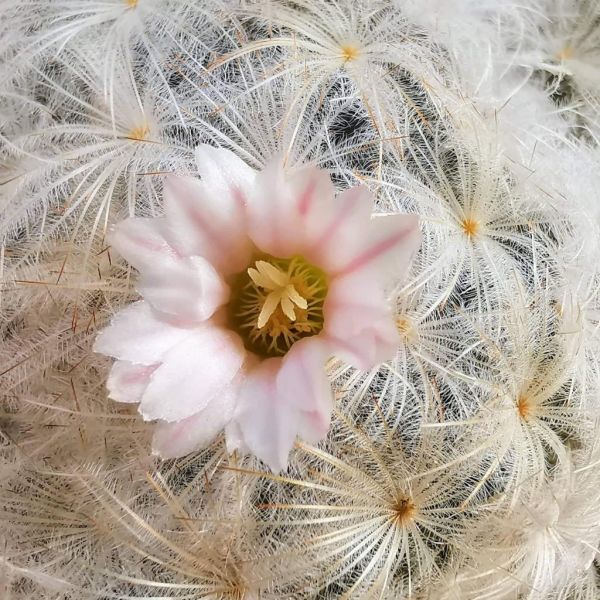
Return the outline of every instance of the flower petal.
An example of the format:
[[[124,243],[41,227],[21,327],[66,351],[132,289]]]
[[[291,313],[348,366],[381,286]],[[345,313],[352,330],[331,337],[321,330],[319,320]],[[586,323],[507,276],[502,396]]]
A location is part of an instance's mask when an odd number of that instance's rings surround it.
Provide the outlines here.
[[[298,430],[302,437],[311,443],[315,443],[324,437],[328,431],[333,403],[333,397],[330,383],[325,371],[325,363],[328,357],[329,350],[323,339],[317,336],[313,336],[296,342],[283,359],[283,363],[277,375],[277,391],[281,404],[295,408],[299,412],[297,420],[302,422],[302,427]]]
[[[297,429],[298,436],[303,440],[312,445],[317,444],[325,438],[329,430],[331,419],[331,409],[328,414],[320,411],[299,412],[296,417]]]
[[[235,427],[231,426],[229,432],[237,431],[243,441],[232,445],[245,446],[255,455],[269,466],[276,473],[286,468],[289,452],[293,446],[297,429],[296,420],[297,410],[279,398],[276,380],[282,359],[273,358],[265,360],[250,372],[240,387],[240,394],[234,417]]]
[[[107,379],[107,386],[109,398],[117,402],[132,403],[139,402],[144,391],[149,383],[151,375],[159,365],[142,365],[136,364],[126,361],[116,361],[112,366]]]
[[[231,420],[225,427],[226,444],[227,452],[230,454],[237,450],[242,454],[249,454],[251,451],[244,442],[241,430],[235,420]]]
[[[399,334],[396,327],[391,310],[381,288],[378,274],[368,270],[364,270],[343,278],[332,281],[323,309],[325,327],[322,333],[330,343],[333,352],[359,369],[369,369],[379,363],[392,358],[395,354],[400,342]],[[370,290],[367,295],[363,290]]]
[[[374,268],[380,271],[393,269],[394,276],[398,279],[404,275],[410,265],[411,259],[420,244],[420,233],[418,223],[418,218],[414,215],[386,215],[372,219],[366,237],[366,241],[359,250],[351,253],[341,265],[335,269],[333,276],[341,277],[363,269]]]
[[[182,254],[203,256],[221,271],[230,274],[240,271],[249,263],[252,248],[246,232],[246,196],[254,181],[255,172],[230,151],[202,145],[196,151],[201,180],[189,177],[170,176],[165,182],[164,195],[169,240]]]
[[[177,256],[175,249],[169,244],[164,236],[165,222],[164,218],[142,218],[132,217],[124,220],[113,226],[106,240],[132,265],[142,273],[147,269],[160,269],[165,260],[171,260]]]
[[[307,250],[303,255],[328,272],[333,272],[343,266],[347,261],[349,256],[353,256],[359,252],[369,232],[373,202],[373,197],[370,191],[365,186],[357,186],[346,190],[331,200],[322,208],[321,212],[310,224],[311,228]]]
[[[218,307],[226,303],[229,299],[230,291],[228,287],[210,263],[202,257],[194,256],[192,257],[165,261],[161,269],[153,269],[142,276],[138,284],[137,289],[154,308],[163,313],[176,317],[182,322],[198,323],[210,318]]]
[[[166,352],[190,335],[190,329],[175,327],[158,318],[148,303],[140,301],[130,305],[117,313],[113,318],[109,326],[99,332],[94,345],[93,351],[137,364],[152,365],[160,362]]]
[[[304,251],[315,237],[323,220],[323,216],[329,202],[333,201],[335,190],[327,173],[314,167],[307,167],[296,173],[292,174],[286,172],[280,161],[274,161],[257,175],[255,185],[248,204],[250,224],[250,234],[255,244],[263,251],[276,256],[287,257]]]
[[[407,264],[418,243],[418,230],[416,218],[410,215],[394,215],[372,219],[373,196],[369,190],[363,186],[353,187],[336,196],[334,187],[326,171],[309,166],[294,174],[287,173],[279,162],[273,162],[257,175],[254,189],[249,201],[250,234],[255,244],[262,250],[270,254],[284,257],[300,254],[314,264],[335,275],[344,275],[362,267],[382,264],[384,257],[394,256],[401,267]]]
[[[208,446],[227,424],[232,416],[237,397],[238,391],[235,386],[229,386],[219,395],[213,398],[204,409],[197,413],[180,421],[169,423],[160,422],[156,426],[152,444],[153,453],[165,459],[179,457]]]
[[[205,326],[196,329],[187,337],[165,354],[161,365],[153,374],[150,382],[142,398],[139,410],[146,420],[159,419],[169,422],[181,420],[201,411],[224,391],[238,372],[244,360],[245,352],[241,339],[234,333],[207,323]]]
[[[228,149],[215,147],[208,144],[201,144],[195,148],[195,155],[198,172],[204,184],[212,191],[218,194],[231,194],[236,190],[243,192],[253,185],[257,172],[249,166]]]
[[[386,318],[382,318],[372,322],[353,338],[341,338],[328,333],[327,338],[335,355],[361,370],[368,370],[381,363],[391,359],[395,354],[399,345],[398,333],[394,326],[392,321]]]

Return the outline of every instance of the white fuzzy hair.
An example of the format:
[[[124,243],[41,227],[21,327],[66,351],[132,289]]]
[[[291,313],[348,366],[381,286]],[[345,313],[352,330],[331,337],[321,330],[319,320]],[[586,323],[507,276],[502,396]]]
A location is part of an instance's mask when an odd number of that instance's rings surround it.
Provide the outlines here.
[[[598,556],[600,537],[600,202],[599,198],[600,8],[594,0],[421,0],[209,0],[0,0],[0,596],[9,600],[230,599],[596,600],[600,595]],[[273,476],[254,458],[227,453],[221,437],[208,448],[176,460],[161,461],[150,454],[150,427],[130,407],[108,400],[105,385],[109,362],[90,350],[97,330],[134,297],[135,272],[106,245],[108,226],[128,216],[161,215],[163,179],[167,173],[194,174],[194,149],[201,142],[227,148],[257,170],[279,155],[290,172],[309,162],[329,171],[337,189],[364,184],[375,194],[374,219],[401,212],[419,215],[423,241],[406,280],[390,276],[387,289],[400,337],[393,359],[365,373],[333,359],[327,366],[337,401],[330,435],[317,447],[298,442],[287,472]]]

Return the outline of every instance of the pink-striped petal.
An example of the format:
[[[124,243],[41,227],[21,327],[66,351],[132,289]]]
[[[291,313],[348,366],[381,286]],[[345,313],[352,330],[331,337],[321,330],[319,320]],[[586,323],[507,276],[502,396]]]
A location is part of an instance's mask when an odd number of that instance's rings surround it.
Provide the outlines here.
[[[236,386],[230,386],[212,399],[203,410],[180,421],[169,423],[159,422],[156,427],[152,443],[153,453],[165,459],[180,457],[199,449],[207,447],[224,428],[232,416],[238,394]]]
[[[235,195],[235,191],[238,190],[243,193],[253,185],[257,172],[249,166],[228,149],[215,147],[208,144],[200,144],[195,150],[196,165],[200,176],[206,187],[217,194],[224,194]]]
[[[329,273],[333,273],[345,265],[349,257],[359,253],[369,232],[373,202],[373,197],[370,191],[364,186],[358,186],[346,190],[328,202],[321,210],[311,227],[311,235],[303,256]]]
[[[370,270],[363,270],[332,282],[323,308],[324,324],[323,336],[329,341],[333,353],[360,369],[368,369],[394,356],[400,341],[398,333],[391,310],[381,288],[379,274]],[[370,290],[367,295],[363,290]]]
[[[321,231],[324,216],[330,210],[329,205],[334,199],[334,188],[327,173],[313,167],[307,167],[294,174],[286,173],[279,161],[274,161],[257,175],[254,189],[249,201],[248,208],[250,223],[250,234],[257,247],[264,252],[277,256],[284,257],[301,254],[307,258],[306,252]]]
[[[161,366],[153,373],[150,382],[143,395],[139,410],[146,420],[158,419],[169,422],[181,420],[201,411],[227,388],[242,366],[246,353],[241,340],[235,333],[210,324],[194,329],[191,334],[164,355]]]
[[[108,326],[98,333],[94,346],[94,351],[122,360],[144,365],[153,365],[161,361],[166,352],[190,335],[190,329],[175,327],[160,319],[148,303],[141,301],[130,305],[117,313]]]
[[[246,211],[247,195],[254,182],[255,172],[229,151],[204,145],[197,148],[197,160],[201,179],[171,176],[165,182],[164,192],[168,239],[179,252],[188,255],[198,255],[208,259],[221,273],[230,274],[242,271],[250,261],[252,245],[248,237]]]
[[[138,365],[127,361],[116,361],[112,366],[107,379],[108,397],[115,401],[126,403],[138,403],[150,380],[150,376],[159,365]]]
[[[376,269],[381,272],[390,271],[393,267],[393,273],[396,280],[402,278],[410,265],[412,257],[418,248],[420,241],[420,234],[417,217],[413,215],[387,215],[372,219],[371,224],[362,237],[365,241],[358,250],[347,254],[345,260],[331,273],[335,277],[341,277],[369,268]]]

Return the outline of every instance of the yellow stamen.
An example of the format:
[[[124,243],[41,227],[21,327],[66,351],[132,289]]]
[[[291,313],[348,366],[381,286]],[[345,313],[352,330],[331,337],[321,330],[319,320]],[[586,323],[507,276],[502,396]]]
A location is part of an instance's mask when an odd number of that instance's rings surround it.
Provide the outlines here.
[[[125,4],[130,8],[135,8],[138,6],[139,0],[125,0]]]
[[[324,273],[319,269],[298,256],[286,259],[262,255],[261,260],[256,260],[248,269],[232,280],[232,295],[228,309],[231,326],[241,335],[247,349],[262,357],[279,356],[286,354],[293,344],[301,338],[318,334],[323,326],[323,305],[327,292],[327,281]]]
[[[280,287],[285,286],[288,280],[288,275],[276,266],[264,260],[260,260],[255,263],[256,268],[249,268],[248,273],[255,284],[269,290],[274,290]]]

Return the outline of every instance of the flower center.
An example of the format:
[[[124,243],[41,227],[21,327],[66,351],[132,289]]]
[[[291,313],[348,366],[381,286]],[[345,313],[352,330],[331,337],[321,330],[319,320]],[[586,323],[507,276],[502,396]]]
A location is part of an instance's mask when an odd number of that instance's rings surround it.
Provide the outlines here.
[[[257,260],[244,272],[236,276],[233,282],[231,300],[228,307],[231,326],[242,338],[247,349],[261,357],[275,357],[285,355],[297,340],[317,334],[323,329],[323,306],[327,291],[327,279],[322,271],[299,256],[283,259],[266,255]]]

